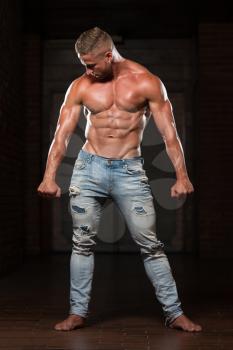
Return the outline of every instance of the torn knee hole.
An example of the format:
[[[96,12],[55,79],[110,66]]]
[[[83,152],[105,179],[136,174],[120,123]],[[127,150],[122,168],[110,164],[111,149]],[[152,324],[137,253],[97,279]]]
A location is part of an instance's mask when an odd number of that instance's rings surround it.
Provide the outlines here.
[[[81,231],[85,233],[89,233],[90,231],[89,227],[86,225],[80,225],[80,227]]]
[[[145,214],[146,213],[145,209],[141,206],[136,206],[135,208],[134,206],[134,211],[138,214]]]
[[[72,210],[77,213],[85,213],[85,211],[86,213],[85,208],[80,207],[76,205],[72,205]]]
[[[158,240],[157,242],[152,244],[151,246],[151,250],[152,252],[156,252],[157,250],[165,248],[164,247],[164,243]]]

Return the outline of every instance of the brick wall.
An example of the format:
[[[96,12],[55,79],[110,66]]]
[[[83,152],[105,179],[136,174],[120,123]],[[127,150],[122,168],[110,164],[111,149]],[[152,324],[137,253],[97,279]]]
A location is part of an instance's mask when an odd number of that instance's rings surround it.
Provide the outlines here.
[[[22,111],[22,51],[21,16],[20,1],[10,2],[6,0],[0,2],[0,102],[0,162],[1,166],[0,177],[0,218],[0,275],[12,269],[22,261],[24,240],[23,235],[23,195],[22,197],[23,189],[22,183],[23,177],[23,131],[24,123]]]
[[[40,252],[40,199],[35,191],[41,180],[41,171],[40,166],[41,152],[40,148],[41,138],[41,108],[40,104],[41,86],[40,82],[41,66],[41,43],[40,36],[36,34],[25,34],[23,42],[24,56],[24,93],[23,106],[25,123],[24,124],[24,209],[24,224],[25,246],[25,254],[36,254]]]
[[[232,207],[232,180],[231,165],[233,157],[232,144],[233,108],[232,96],[233,92],[233,48],[232,44],[233,40],[233,24],[201,24],[199,27],[199,113],[196,142],[198,149],[197,174],[198,174],[198,224],[200,253],[201,257],[232,257],[233,238],[232,233],[233,224]]]
[[[0,200],[0,274],[4,274],[20,265],[25,254],[35,254],[40,252],[41,245],[40,234],[40,200],[35,192],[41,178],[40,161],[41,157],[40,150],[40,122],[40,60],[41,56],[40,47],[40,37],[35,34],[28,34],[24,36],[22,32],[22,1],[15,1],[14,5],[7,1],[1,1],[0,6],[0,47],[1,51],[0,60],[0,160],[1,167],[0,178],[1,195]]]

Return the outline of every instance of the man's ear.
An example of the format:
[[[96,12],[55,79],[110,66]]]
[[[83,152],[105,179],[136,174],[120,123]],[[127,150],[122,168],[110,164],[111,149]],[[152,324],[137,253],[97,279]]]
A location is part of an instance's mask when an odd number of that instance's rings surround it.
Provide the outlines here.
[[[113,58],[112,51],[108,51],[105,53],[105,57],[109,63],[112,61],[112,56]]]

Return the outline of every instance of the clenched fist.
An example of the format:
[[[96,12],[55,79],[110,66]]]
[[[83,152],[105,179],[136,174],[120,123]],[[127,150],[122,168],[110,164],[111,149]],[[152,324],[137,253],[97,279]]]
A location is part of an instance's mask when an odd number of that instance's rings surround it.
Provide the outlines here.
[[[61,190],[54,180],[48,179],[44,179],[41,183],[37,189],[38,195],[43,196],[41,197],[49,198],[60,197],[61,195]]]
[[[194,190],[193,186],[188,177],[184,177],[184,178],[177,180],[175,184],[171,187],[171,196],[174,197],[180,198],[186,196],[186,194],[188,194],[194,191]]]

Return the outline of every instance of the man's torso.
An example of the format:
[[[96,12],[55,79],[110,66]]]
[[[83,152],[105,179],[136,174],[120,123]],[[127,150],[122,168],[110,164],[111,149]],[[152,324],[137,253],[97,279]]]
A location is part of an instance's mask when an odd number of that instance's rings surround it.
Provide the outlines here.
[[[91,153],[100,155],[106,157],[123,159],[141,155],[140,144],[142,140],[143,134],[149,115],[150,115],[145,97],[143,96],[141,83],[148,71],[144,67],[133,62],[128,60],[122,63],[116,78],[107,82],[94,81],[83,76],[83,84],[82,103],[84,108],[87,121],[85,133],[86,140],[83,149]]]

